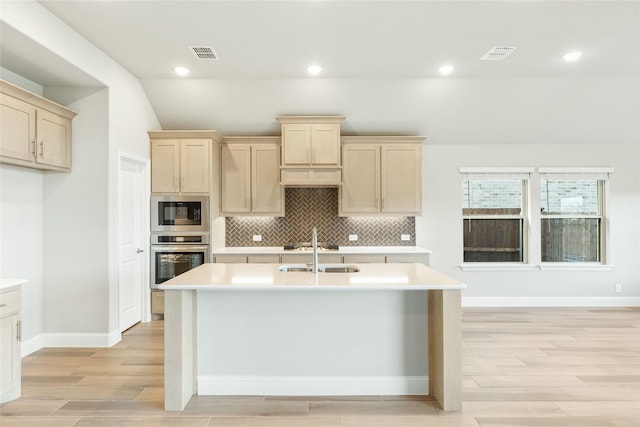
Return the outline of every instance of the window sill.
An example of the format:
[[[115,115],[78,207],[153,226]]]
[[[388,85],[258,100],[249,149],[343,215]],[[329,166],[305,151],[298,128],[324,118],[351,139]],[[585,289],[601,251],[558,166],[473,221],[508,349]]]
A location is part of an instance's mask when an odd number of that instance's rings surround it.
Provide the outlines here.
[[[609,264],[589,263],[579,263],[575,262],[571,263],[567,262],[568,263],[543,263],[538,266],[540,270],[545,271],[609,271],[613,270],[614,266]]]
[[[478,272],[483,271],[520,271],[531,270],[535,269],[536,265],[517,263],[464,263],[459,266],[462,271],[474,271]]]
[[[612,271],[615,266],[610,264],[584,263],[546,263],[538,265],[529,264],[511,263],[465,263],[458,266],[462,271],[475,272],[502,271],[528,271],[536,269],[543,271]]]

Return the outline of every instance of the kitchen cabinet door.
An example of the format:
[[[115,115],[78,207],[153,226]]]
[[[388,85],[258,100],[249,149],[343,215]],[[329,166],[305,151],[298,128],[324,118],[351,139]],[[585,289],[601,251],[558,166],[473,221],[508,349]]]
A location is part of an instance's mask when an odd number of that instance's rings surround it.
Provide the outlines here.
[[[376,213],[380,211],[380,146],[376,144],[344,144],[343,149],[343,184],[340,189],[339,210],[339,215],[348,214],[359,214]]]
[[[242,144],[234,142],[222,145],[221,152],[221,210],[224,215],[231,216],[249,216],[253,215],[268,216],[284,216],[284,189],[280,184],[280,143],[261,142]],[[251,141],[251,138],[243,138],[242,141]]]
[[[210,153],[211,139],[156,139],[151,141],[152,192],[157,193],[209,193],[211,177],[210,172]]]
[[[43,170],[70,171],[71,167],[71,123],[76,113],[56,103],[4,81],[0,80],[0,162],[14,165]]]
[[[344,254],[343,257],[344,263],[385,263],[386,259],[384,255],[376,254]]]
[[[311,162],[311,126],[304,124],[286,124],[282,126],[282,146],[283,152],[282,165],[309,165]]]
[[[340,124],[322,124],[285,124],[282,126],[283,142],[283,157],[282,166],[300,166],[304,165],[313,166],[339,166],[340,162]]]
[[[263,254],[259,255],[248,255],[247,258],[247,262],[250,263],[273,263],[277,264],[280,263],[280,255],[276,254]]]
[[[421,263],[429,266],[430,261],[430,257],[428,253],[424,253],[420,254],[392,254],[386,255],[386,263]]]
[[[340,124],[314,124],[310,126],[311,142],[311,164],[321,166],[340,166]]]
[[[0,404],[20,397],[21,385],[20,323],[21,290],[12,290],[0,292]]]
[[[421,146],[417,144],[382,144],[382,213],[395,213],[405,215],[419,215],[421,211]]]
[[[36,106],[7,95],[3,95],[1,99],[0,112],[0,155],[11,158],[28,161],[35,161]]]
[[[307,264],[312,262],[312,257],[313,257],[311,252],[306,252],[308,253],[286,254],[281,255],[281,263],[285,264]],[[332,254],[322,253],[318,255],[318,264],[337,264],[342,263],[342,256],[339,254]]]
[[[251,149],[251,178],[252,212],[273,216],[284,216],[284,189],[280,184],[280,144],[254,144]]]
[[[179,183],[180,171],[180,141],[168,139],[151,140],[151,191],[162,193],[176,193],[180,191]]]
[[[151,314],[164,315],[164,291],[160,290],[153,290],[151,293]]]
[[[71,167],[71,121],[65,118],[45,110],[38,109],[37,114],[37,124],[36,128],[37,142],[37,153],[36,162],[67,169]]]
[[[251,213],[251,146],[243,144],[230,144],[222,146],[221,151],[221,211],[226,214]]]
[[[11,391],[20,387],[20,376],[21,372],[20,365],[21,361],[19,351],[20,347],[17,338],[17,333],[19,325],[19,316],[17,314],[0,319],[0,390],[2,393],[2,402],[16,398],[7,394]]]
[[[248,259],[246,255],[214,255],[214,262],[217,263],[247,263]]]
[[[208,193],[210,188],[210,183],[211,179],[210,172],[210,140],[206,139],[195,139],[191,140],[180,140],[180,191],[183,193]]]

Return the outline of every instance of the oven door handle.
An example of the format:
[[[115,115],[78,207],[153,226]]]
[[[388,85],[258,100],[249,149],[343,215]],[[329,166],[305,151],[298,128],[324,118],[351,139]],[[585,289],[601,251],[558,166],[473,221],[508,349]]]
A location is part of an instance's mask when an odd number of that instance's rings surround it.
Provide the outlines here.
[[[185,244],[181,245],[152,245],[152,251],[159,252],[203,252],[201,251],[207,252],[209,249],[209,245],[198,245]]]

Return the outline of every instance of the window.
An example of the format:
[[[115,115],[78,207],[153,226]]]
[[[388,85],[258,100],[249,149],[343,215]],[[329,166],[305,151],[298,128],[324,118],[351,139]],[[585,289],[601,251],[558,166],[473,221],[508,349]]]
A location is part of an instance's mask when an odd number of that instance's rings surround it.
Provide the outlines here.
[[[561,172],[549,169],[540,169],[540,195],[541,261],[549,263],[604,263],[605,211],[605,194],[608,173],[586,172]]]
[[[511,173],[469,172],[462,169],[462,199],[464,258],[464,263],[523,263],[526,259],[526,247],[527,207],[528,173]]]

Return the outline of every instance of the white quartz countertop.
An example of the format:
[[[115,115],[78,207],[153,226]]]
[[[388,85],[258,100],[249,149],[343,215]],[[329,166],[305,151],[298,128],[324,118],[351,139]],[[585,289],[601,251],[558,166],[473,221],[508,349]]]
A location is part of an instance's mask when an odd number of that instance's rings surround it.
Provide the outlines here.
[[[338,250],[323,250],[319,253],[357,254],[429,254],[433,251],[415,246],[340,246]],[[235,254],[240,255],[244,254],[248,255],[257,254],[284,254],[309,253],[312,251],[286,250],[281,246],[277,247],[227,247],[212,250],[213,255],[228,255]]]
[[[0,279],[0,291],[9,288],[25,284],[28,282],[26,279]]]
[[[233,291],[335,291],[344,290],[349,291],[394,290],[458,290],[466,288],[466,285],[435,270],[420,263],[392,264],[352,264],[360,268],[359,272],[349,273],[279,272],[279,264],[228,264],[208,263],[199,266],[159,285],[161,290]]]

